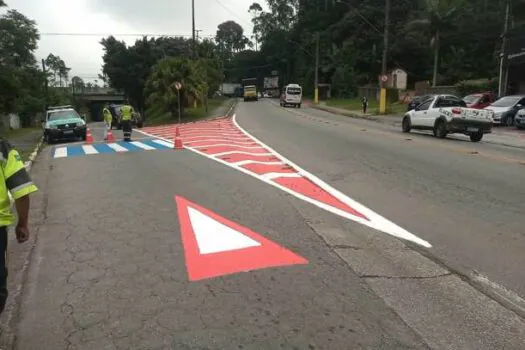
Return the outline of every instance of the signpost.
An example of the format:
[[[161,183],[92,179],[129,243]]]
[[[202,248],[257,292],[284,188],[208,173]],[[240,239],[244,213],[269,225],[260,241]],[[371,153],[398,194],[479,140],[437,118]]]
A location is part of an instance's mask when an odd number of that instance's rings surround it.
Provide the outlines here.
[[[182,85],[179,81],[175,82],[175,87],[177,91],[178,99],[178,124],[182,123],[181,122],[181,100],[180,91],[182,87]]]

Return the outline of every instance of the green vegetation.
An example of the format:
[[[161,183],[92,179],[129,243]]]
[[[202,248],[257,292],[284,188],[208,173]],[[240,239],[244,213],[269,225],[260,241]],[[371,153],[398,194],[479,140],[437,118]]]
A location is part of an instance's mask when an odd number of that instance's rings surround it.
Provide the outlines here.
[[[200,105],[196,108],[192,108],[185,110],[184,121],[187,122],[191,122],[201,120],[206,118],[211,115],[213,115],[216,110],[224,105],[228,100],[224,98],[214,98],[208,100],[208,112],[205,105]],[[174,119],[171,112],[167,112],[160,109],[155,110],[153,106],[153,108],[149,110],[148,115],[150,116],[148,120],[148,125],[159,125],[164,124],[177,123],[178,119],[178,113],[177,115],[177,119]]]
[[[326,105],[330,107],[334,107],[343,109],[354,112],[362,113],[362,105],[361,100],[357,98],[349,99],[340,98],[338,99],[331,99],[326,102]],[[406,112],[407,106],[404,104],[398,102],[389,104],[387,110],[387,114],[397,115]],[[368,113],[372,113],[379,114],[379,102],[375,100],[369,100],[368,109]]]

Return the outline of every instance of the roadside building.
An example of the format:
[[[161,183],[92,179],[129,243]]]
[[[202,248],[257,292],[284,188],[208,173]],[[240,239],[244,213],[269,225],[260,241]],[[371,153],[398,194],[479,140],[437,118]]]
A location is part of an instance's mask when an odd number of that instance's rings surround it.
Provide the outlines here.
[[[508,34],[509,43],[508,44],[506,65],[505,69],[507,78],[507,88],[506,95],[515,94],[525,94],[525,25],[518,27],[512,29]]]

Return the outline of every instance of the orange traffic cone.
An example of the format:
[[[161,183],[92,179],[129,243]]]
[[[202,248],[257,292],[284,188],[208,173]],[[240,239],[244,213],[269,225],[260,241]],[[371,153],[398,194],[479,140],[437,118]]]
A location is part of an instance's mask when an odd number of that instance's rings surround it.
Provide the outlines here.
[[[86,144],[92,144],[93,142],[94,141],[90,130],[88,126],[87,128],[86,131],[86,141],[85,139]]]
[[[110,128],[107,133],[107,137],[106,141],[109,142],[115,142],[115,139],[112,133],[112,131]]]
[[[183,143],[181,138],[180,133],[179,127],[176,127],[174,147],[175,150],[179,150],[184,148]]]

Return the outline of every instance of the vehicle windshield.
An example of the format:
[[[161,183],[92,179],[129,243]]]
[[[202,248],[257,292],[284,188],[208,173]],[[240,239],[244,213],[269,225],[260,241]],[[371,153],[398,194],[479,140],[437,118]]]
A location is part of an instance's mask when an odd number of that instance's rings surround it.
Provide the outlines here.
[[[300,95],[302,93],[302,89],[301,88],[297,88],[293,87],[292,88],[288,88],[287,90],[287,94],[292,95]]]
[[[501,98],[492,104],[491,106],[498,107],[511,107],[515,105],[521,98],[520,96],[509,96]]]
[[[474,104],[478,102],[481,97],[481,95],[469,95],[465,97],[464,96],[463,100],[465,103],[470,104]]]
[[[49,112],[48,119],[48,121],[54,121],[72,119],[81,119],[80,115],[74,110],[67,110],[63,111],[53,111]]]

